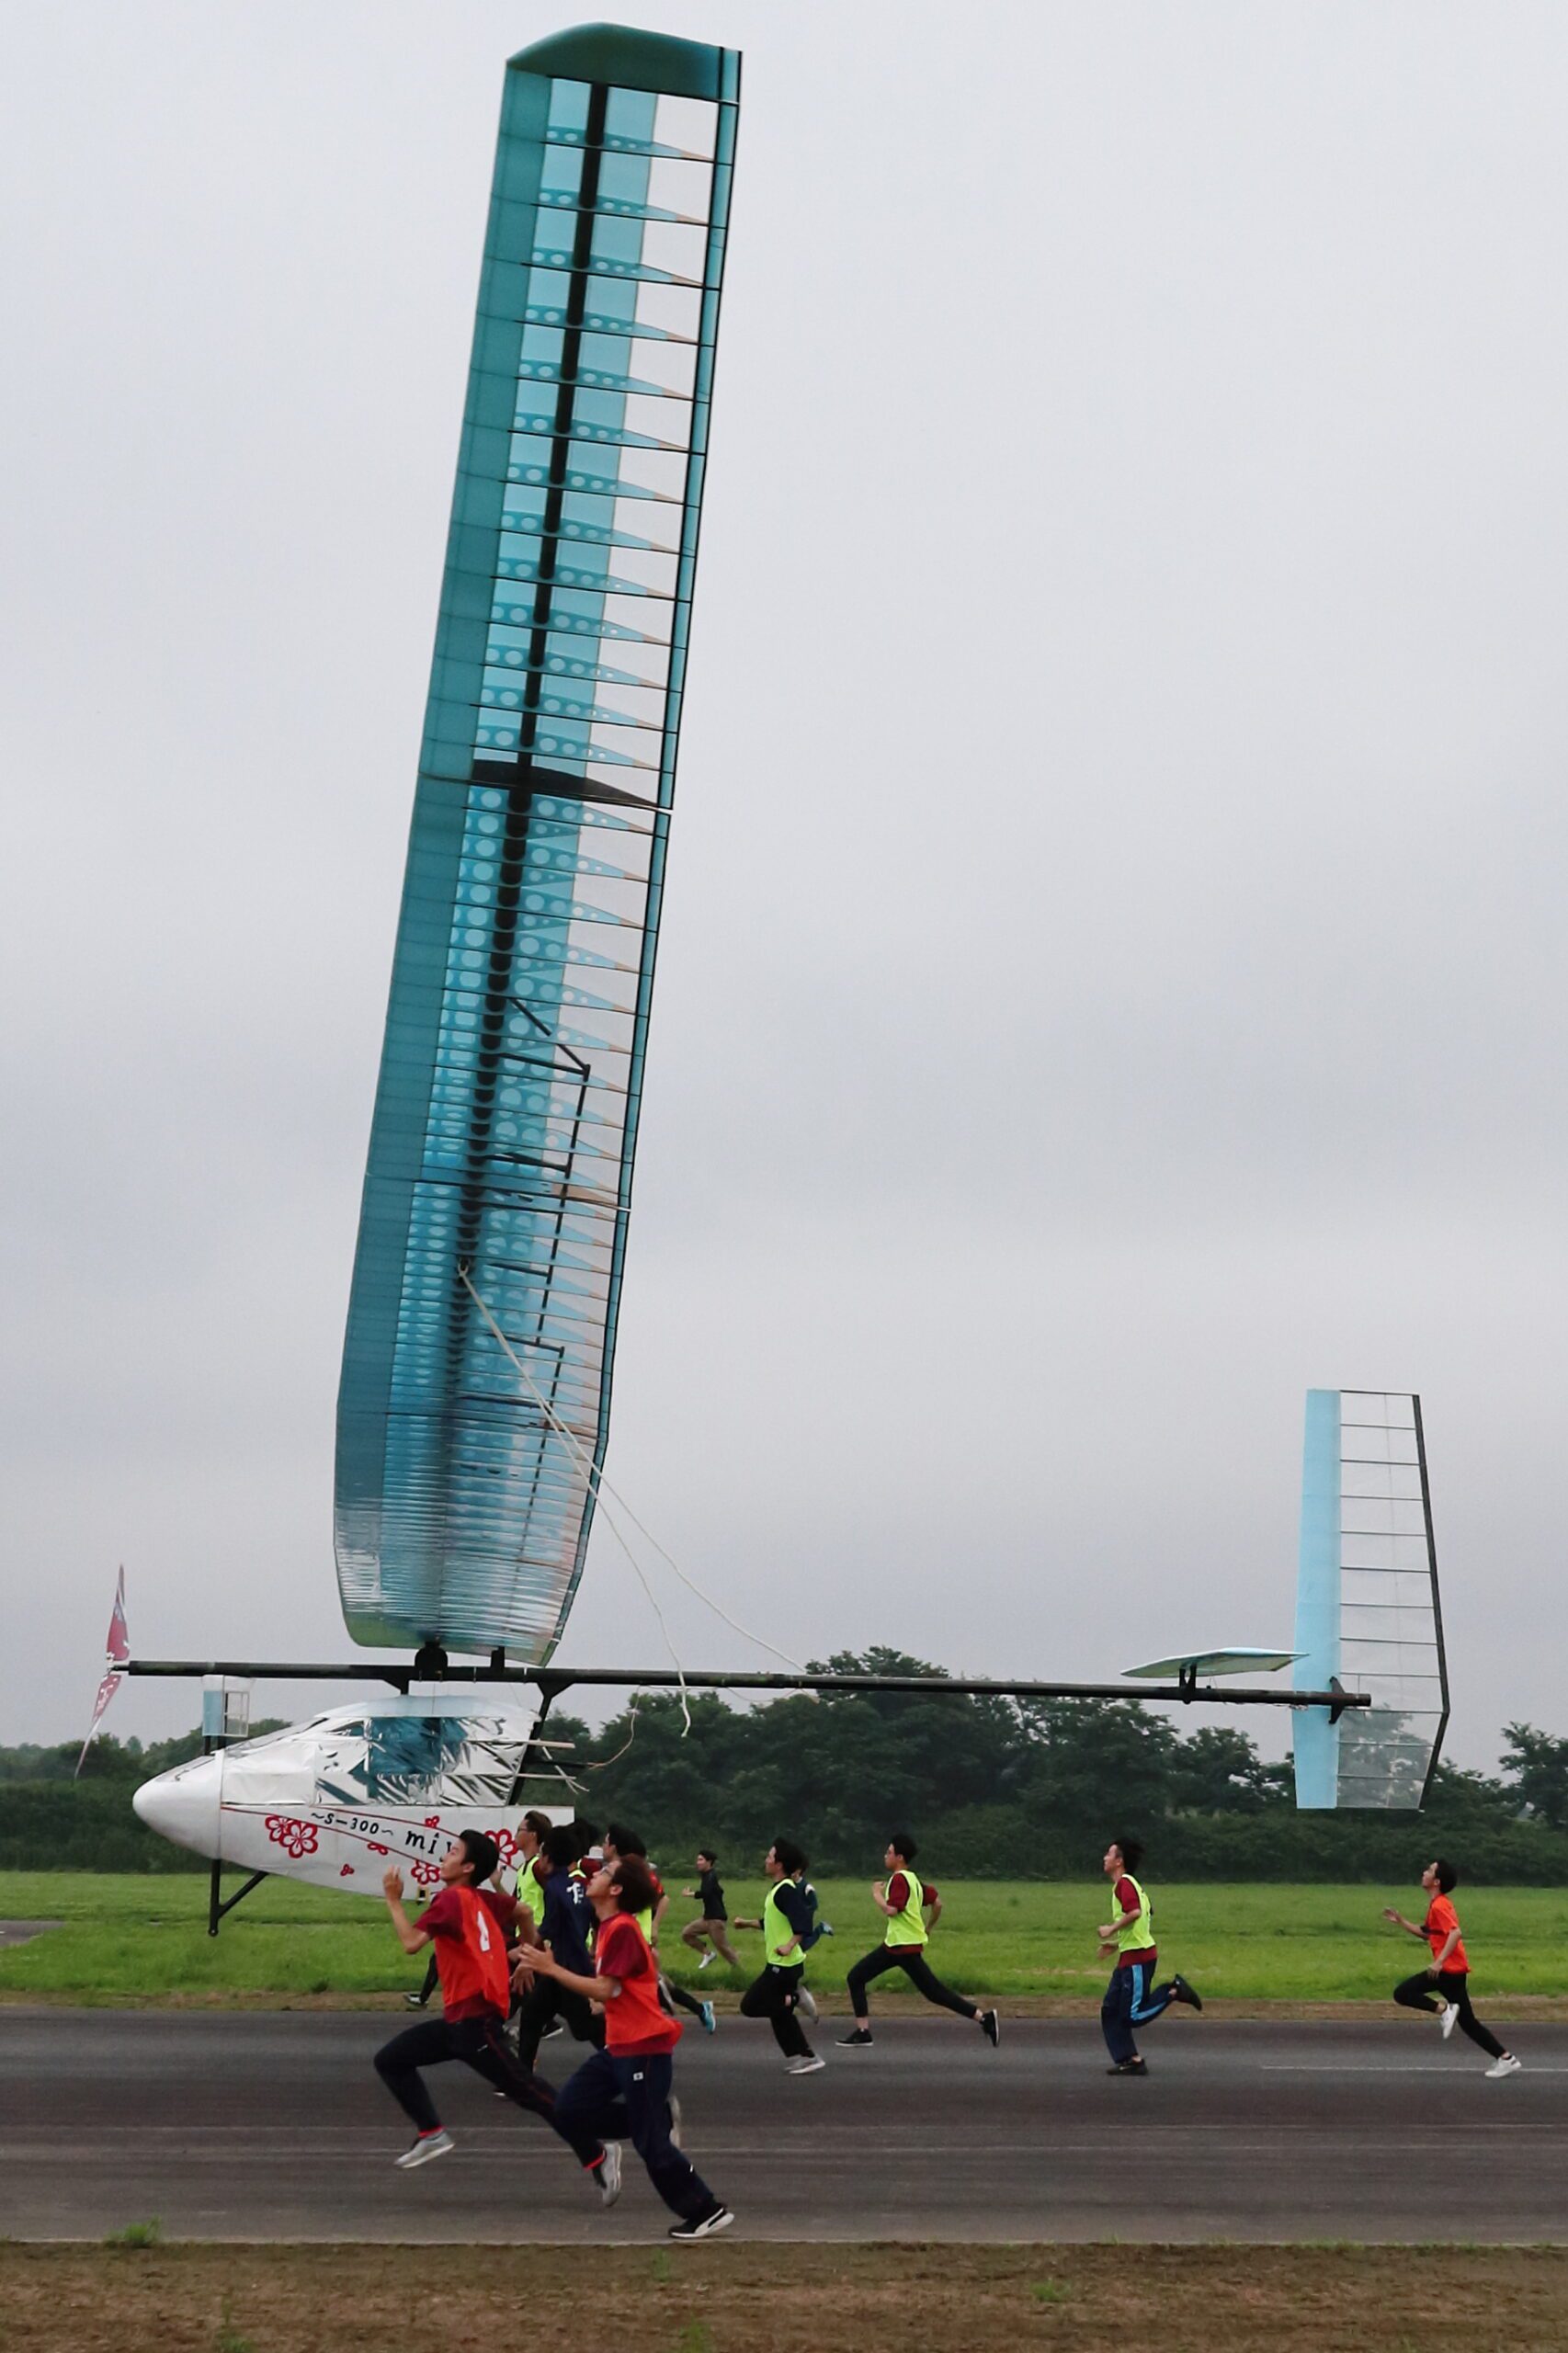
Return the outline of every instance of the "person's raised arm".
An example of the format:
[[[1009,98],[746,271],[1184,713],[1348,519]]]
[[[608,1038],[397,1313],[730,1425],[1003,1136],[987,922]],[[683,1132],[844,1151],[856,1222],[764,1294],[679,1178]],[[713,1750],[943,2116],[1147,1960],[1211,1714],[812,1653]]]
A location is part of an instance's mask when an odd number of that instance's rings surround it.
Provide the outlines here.
[[[409,1920],[403,1905],[403,1881],[401,1874],[394,1867],[383,1873],[382,1887],[392,1927],[404,1951],[411,1955],[418,1953],[431,1941],[430,1930],[423,1923],[416,1925]]]

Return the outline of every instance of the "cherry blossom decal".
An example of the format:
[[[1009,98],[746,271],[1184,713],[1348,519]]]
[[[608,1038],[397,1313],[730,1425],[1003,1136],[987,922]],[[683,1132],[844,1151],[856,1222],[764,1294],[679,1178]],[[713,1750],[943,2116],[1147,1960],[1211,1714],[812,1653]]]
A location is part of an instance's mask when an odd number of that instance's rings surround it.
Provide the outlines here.
[[[318,1851],[319,1836],[316,1824],[297,1818],[268,1814],[266,1823],[269,1841],[278,1845],[295,1860]]]
[[[424,1860],[415,1860],[411,1867],[411,1877],[417,1885],[429,1885],[438,1881],[440,1876],[438,1865]]]

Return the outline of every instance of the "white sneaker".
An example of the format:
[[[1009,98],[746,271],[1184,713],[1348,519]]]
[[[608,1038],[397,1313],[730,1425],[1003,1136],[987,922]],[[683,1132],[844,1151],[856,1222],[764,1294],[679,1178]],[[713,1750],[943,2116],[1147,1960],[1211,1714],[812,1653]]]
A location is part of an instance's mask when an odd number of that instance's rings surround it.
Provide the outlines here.
[[[1445,2041],[1449,2039],[1457,2024],[1460,2015],[1460,2008],[1457,2003],[1449,2003],[1444,2006],[1441,2015],[1440,2025],[1442,2038]]]
[[[1511,2053],[1503,2053],[1485,2072],[1487,2078],[1495,2079],[1506,2077],[1520,2070],[1521,2062]]]
[[[818,2017],[818,2010],[813,1995],[803,1984],[798,1991],[796,1998],[797,2007],[808,2021],[815,2022]]]
[[[397,2166],[405,2169],[416,2167],[451,2151],[455,2145],[449,2134],[442,2128],[420,2133],[410,2146],[393,2160]]]
[[[826,2063],[822,2057],[812,2054],[796,2056],[787,2063],[785,2071],[792,2075],[802,2075],[822,2070]]]
[[[699,1963],[699,1972],[704,1970],[718,1957],[711,1949],[704,1952]]]
[[[595,2176],[602,2203],[607,2208],[613,2206],[620,2194],[622,2183],[621,2151],[618,2143],[611,2142],[605,2143],[604,2158]]]

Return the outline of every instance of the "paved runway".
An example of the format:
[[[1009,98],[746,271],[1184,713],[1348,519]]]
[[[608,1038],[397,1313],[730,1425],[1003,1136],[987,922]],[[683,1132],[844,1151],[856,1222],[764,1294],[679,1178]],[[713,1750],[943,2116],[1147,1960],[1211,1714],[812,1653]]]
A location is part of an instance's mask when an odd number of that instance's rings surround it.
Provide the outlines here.
[[[768,2239],[1076,2240],[1568,2240],[1568,2026],[1518,2029],[1523,2074],[1494,2084],[1471,2047],[1420,2024],[1226,2023],[1179,2015],[1147,2031],[1148,2081],[1108,2080],[1093,2022],[1006,2022],[998,2053],[960,2021],[888,2020],[870,2052],[843,2052],[821,2031],[826,2072],[786,2079],[766,2027],[726,2018],[712,2040],[688,2031],[676,2058],[689,2152],[751,2236]],[[0,2235],[91,2239],[154,2214],[169,2236],[246,2240],[598,2243],[656,2236],[665,2219],[633,2158],[620,2205],[605,2215],[563,2148],[535,2120],[503,2108],[467,2069],[447,2066],[431,2079],[458,2152],[409,2175],[392,2165],[407,2129],[370,2070],[370,2054],[397,2023],[383,2015],[130,2013],[0,2009]],[[563,2080],[577,2047],[560,2040],[544,2046],[545,2073]]]

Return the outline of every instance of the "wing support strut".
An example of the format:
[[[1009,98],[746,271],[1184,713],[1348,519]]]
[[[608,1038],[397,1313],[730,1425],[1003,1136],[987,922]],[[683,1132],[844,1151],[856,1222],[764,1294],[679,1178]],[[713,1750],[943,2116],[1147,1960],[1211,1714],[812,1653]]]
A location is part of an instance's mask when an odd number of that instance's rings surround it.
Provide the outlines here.
[[[1030,1699],[1126,1699],[1154,1704],[1198,1701],[1206,1704],[1331,1709],[1335,1720],[1346,1711],[1370,1706],[1368,1695],[1347,1691],[1335,1677],[1326,1690],[1201,1685],[1185,1674],[1175,1683],[1065,1683],[932,1676],[886,1676],[829,1673],[687,1671],[506,1665],[497,1652],[487,1665],[452,1665],[437,1646],[425,1645],[412,1663],[365,1663],[129,1660],[124,1671],[131,1675],[171,1678],[228,1675],[259,1680],[369,1681],[384,1684],[406,1695],[415,1682],[437,1681],[446,1684],[525,1684],[536,1688],[550,1705],[574,1688],[665,1688],[824,1693],[986,1696]]]

